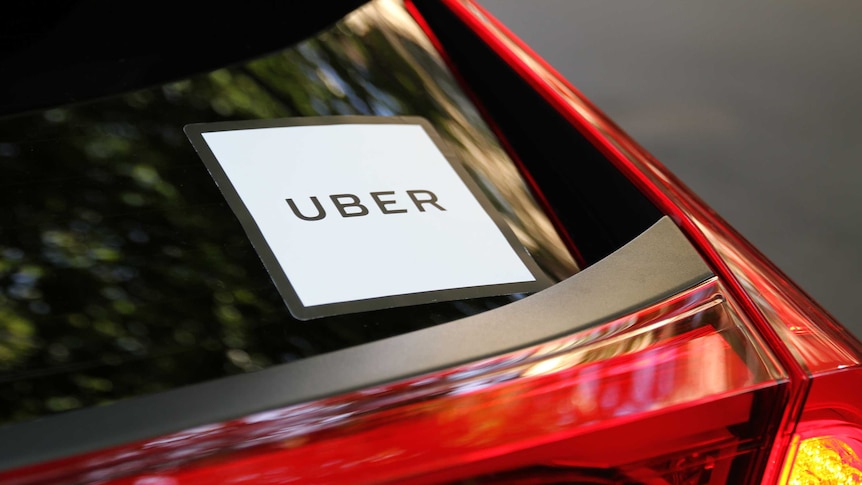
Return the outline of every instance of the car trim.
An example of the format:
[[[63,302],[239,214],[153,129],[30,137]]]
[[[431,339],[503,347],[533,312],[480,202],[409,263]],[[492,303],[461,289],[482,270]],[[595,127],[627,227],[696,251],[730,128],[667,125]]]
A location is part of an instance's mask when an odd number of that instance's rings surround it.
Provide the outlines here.
[[[253,373],[218,380],[0,428],[0,471],[67,457],[151,438],[207,424],[221,422],[263,411],[315,400],[424,374],[530,346],[621,317],[699,284],[714,276],[696,250],[668,217],[664,218],[622,248],[578,274],[543,291],[498,309],[422,330],[270,368]]]

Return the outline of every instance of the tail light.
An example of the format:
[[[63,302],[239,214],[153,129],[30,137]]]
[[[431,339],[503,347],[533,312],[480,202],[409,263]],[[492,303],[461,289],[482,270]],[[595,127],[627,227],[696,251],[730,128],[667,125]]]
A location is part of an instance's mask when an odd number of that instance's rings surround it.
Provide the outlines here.
[[[859,479],[859,433],[862,415],[862,393],[859,392],[861,345],[824,311],[659,163],[627,136],[549,66],[479,6],[469,1],[454,1],[446,4],[539,93],[588,138],[659,207],[676,222],[709,263],[729,292],[737,298],[741,307],[778,358],[789,377],[787,400],[781,416],[774,416],[777,426],[762,476],[748,478],[754,483],[856,483]],[[837,418],[823,422],[820,418]]]
[[[469,480],[481,483],[721,483],[748,475],[769,443],[787,393],[788,379],[718,279],[712,278],[662,302],[599,326],[522,350],[406,381],[247,417],[88,456],[6,477],[6,482],[40,483],[72,476],[83,482],[118,477],[116,483],[188,483],[393,482],[430,483]]]
[[[195,429],[98,452],[0,474],[4,483],[86,482],[144,484],[205,483],[367,483],[371,482],[555,483],[727,484],[732,483],[798,484],[862,483],[862,346],[703,203],[485,11],[468,0],[443,0],[443,4],[468,26],[609,159],[677,225],[716,275],[693,287],[608,322],[526,348],[417,377]],[[406,6],[434,42],[435,36],[416,1]],[[445,58],[446,46],[435,43]]]

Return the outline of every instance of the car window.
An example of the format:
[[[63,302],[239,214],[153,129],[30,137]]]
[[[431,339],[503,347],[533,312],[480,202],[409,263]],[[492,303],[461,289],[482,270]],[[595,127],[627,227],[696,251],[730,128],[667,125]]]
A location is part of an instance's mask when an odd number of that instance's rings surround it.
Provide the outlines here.
[[[242,227],[182,130],[190,123],[336,115],[419,116],[430,122],[544,273],[555,282],[577,273],[578,266],[511,160],[414,20],[395,2],[375,0],[325,30],[293,46],[234,65],[149,88],[0,119],[0,381],[0,424],[156,392],[233,374],[243,373],[432,326],[492,309],[526,296],[521,294],[443,302],[326,317],[303,322],[292,318]]]

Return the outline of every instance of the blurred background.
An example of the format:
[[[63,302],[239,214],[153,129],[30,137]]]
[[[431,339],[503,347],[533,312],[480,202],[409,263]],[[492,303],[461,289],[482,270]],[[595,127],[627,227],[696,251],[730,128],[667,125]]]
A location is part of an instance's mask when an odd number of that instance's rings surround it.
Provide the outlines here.
[[[697,2],[660,1],[618,2],[555,0],[479,0],[486,7],[739,230],[838,319],[862,338],[862,138],[862,3],[857,0],[814,2],[800,0]]]

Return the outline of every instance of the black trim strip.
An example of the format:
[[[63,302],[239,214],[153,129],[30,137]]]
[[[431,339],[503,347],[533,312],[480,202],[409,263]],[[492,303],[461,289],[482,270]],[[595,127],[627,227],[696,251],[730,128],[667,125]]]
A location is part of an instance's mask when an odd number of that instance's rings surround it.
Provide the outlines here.
[[[494,310],[446,324],[244,375],[231,377],[166,392],[0,428],[0,471],[38,463],[164,435],[206,424],[225,421],[262,411],[314,400],[423,374],[525,347],[568,334],[578,329],[605,322],[667,298],[712,277],[712,273],[696,251],[670,219],[665,217],[639,236],[606,258],[569,279],[525,299]]]

